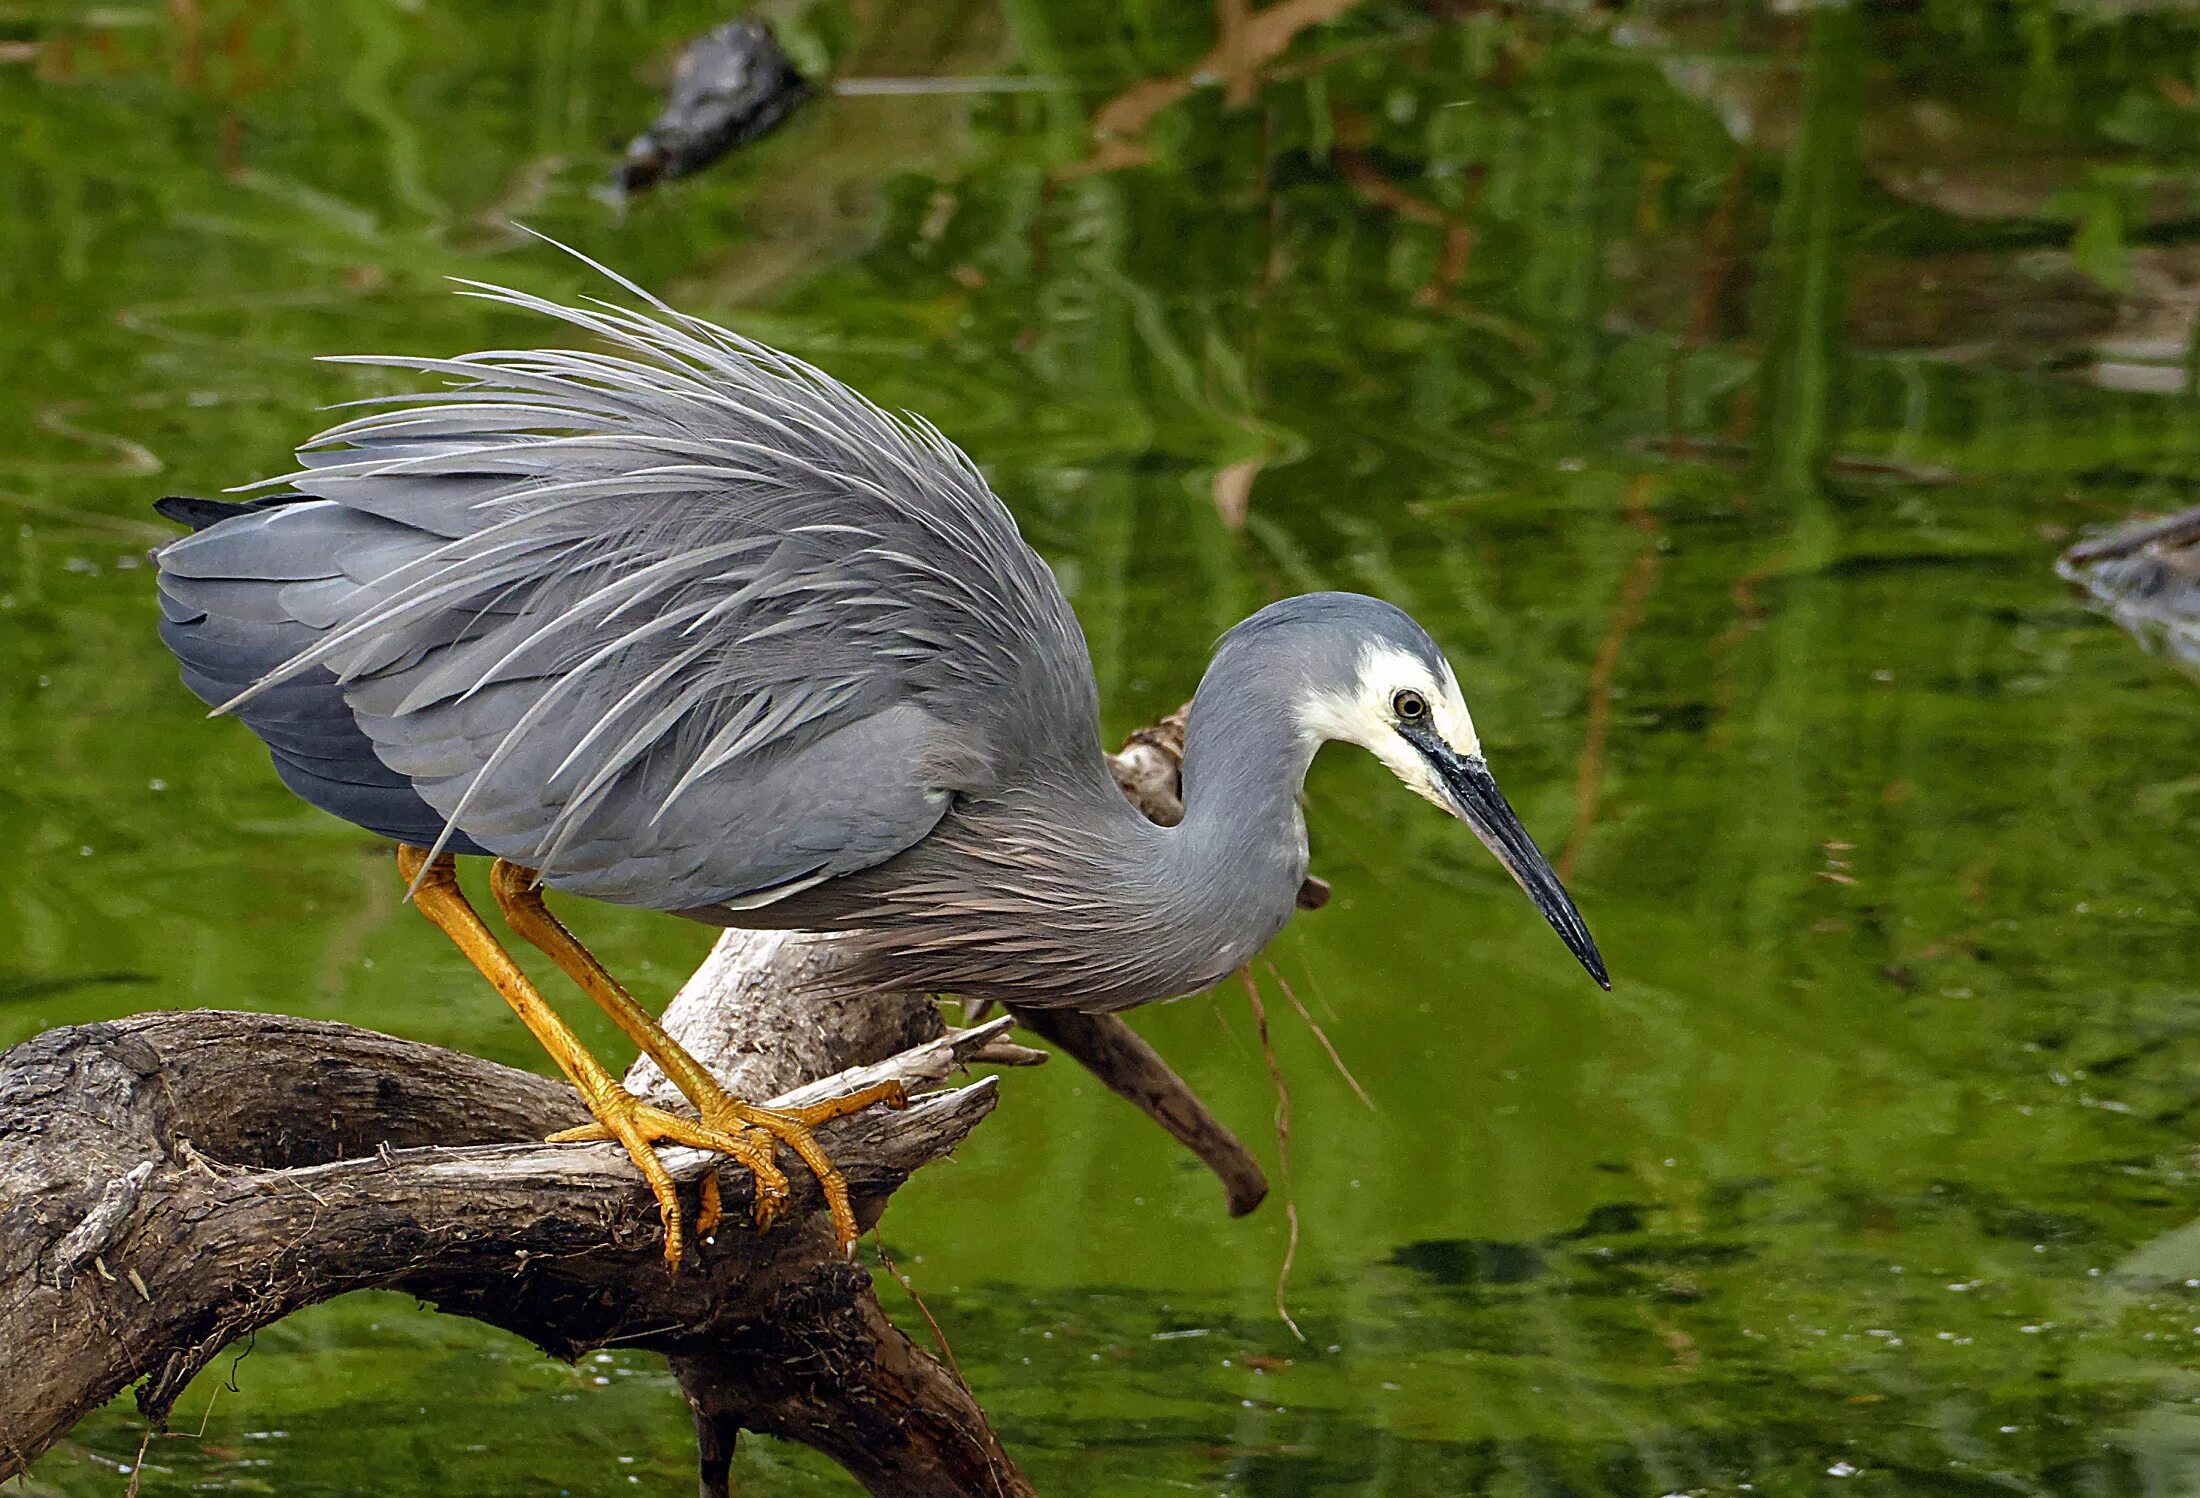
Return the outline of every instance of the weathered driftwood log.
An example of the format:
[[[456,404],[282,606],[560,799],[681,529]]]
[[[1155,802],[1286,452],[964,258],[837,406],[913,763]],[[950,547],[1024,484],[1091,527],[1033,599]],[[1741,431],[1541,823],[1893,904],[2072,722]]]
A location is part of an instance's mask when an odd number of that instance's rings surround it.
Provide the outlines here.
[[[876,1493],[1026,1492],[966,1388],[883,1319],[862,1271],[841,1261],[818,1223],[814,1184],[793,1171],[792,1223],[763,1236],[725,1228],[676,1276],[665,1271],[655,1209],[614,1147],[526,1143],[579,1116],[569,1088],[525,1072],[344,1026],[265,1015],[191,1011],[53,1031],[0,1057],[0,1341],[10,1372],[0,1383],[0,1479],[17,1473],[83,1415],[138,1379],[145,1413],[160,1420],[190,1377],[232,1339],[351,1288],[391,1287],[521,1334],[561,1357],[613,1342],[673,1353],[700,1408],[718,1378],[741,1378],[755,1427],[801,1433],[801,1418],[864,1433],[865,1445],[831,1450]],[[950,1151],[996,1102],[991,1079],[921,1099],[903,1114],[878,1110],[838,1123],[826,1137],[867,1222],[910,1171]],[[984,1029],[939,1037],[847,1077],[933,1081],[998,1038]],[[744,1220],[751,1183],[737,1168],[721,1175],[729,1219]],[[711,1161],[692,1151],[666,1152],[676,1178],[696,1180]],[[801,1414],[774,1421],[782,1399]]]

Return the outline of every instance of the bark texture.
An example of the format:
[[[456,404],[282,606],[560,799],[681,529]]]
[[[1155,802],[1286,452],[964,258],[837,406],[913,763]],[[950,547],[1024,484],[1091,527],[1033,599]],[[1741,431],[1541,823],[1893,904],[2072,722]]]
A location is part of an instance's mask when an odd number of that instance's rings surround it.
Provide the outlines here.
[[[614,1342],[673,1353],[692,1400],[736,1403],[717,1378],[751,1379],[740,1404],[760,1430],[845,1421],[870,1433],[863,1447],[832,1450],[872,1492],[926,1494],[1026,1490],[967,1388],[883,1318],[861,1270],[839,1259],[820,1221],[815,1183],[793,1170],[792,1223],[760,1237],[739,1228],[752,1198],[745,1171],[721,1173],[729,1224],[675,1276],[665,1271],[655,1207],[616,1147],[536,1144],[544,1131],[583,1120],[563,1084],[455,1053],[343,1026],[269,1015],[189,1011],[52,1031],[0,1057],[0,1337],[11,1375],[0,1383],[0,1480],[21,1471],[77,1420],[137,1380],[145,1413],[160,1420],[189,1379],[228,1343],[299,1308],[356,1288],[394,1288],[520,1334],[562,1357]],[[998,1086],[989,1079],[923,1098],[905,1113],[871,1110],[823,1134],[868,1221],[915,1168],[950,1151],[995,1104]],[[922,1086],[985,1051],[1004,1025],[935,1038],[819,1092],[890,1074]],[[789,1369],[894,1369],[893,1381],[798,1378]],[[675,1177],[691,1183],[713,1162],[695,1151],[666,1152]],[[801,1401],[804,1416],[778,1416],[765,1389]]]

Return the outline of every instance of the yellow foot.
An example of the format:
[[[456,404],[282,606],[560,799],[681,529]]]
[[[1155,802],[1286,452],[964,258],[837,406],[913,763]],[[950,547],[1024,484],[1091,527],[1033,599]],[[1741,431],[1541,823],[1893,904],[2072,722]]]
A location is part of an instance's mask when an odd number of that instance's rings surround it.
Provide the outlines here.
[[[845,1178],[814,1137],[816,1127],[875,1105],[903,1108],[909,1102],[900,1082],[878,1083],[824,1103],[786,1110],[745,1103],[715,1088],[701,1100],[702,1121],[687,1120],[637,1102],[632,1105],[689,1132],[689,1138],[666,1132],[661,1139],[731,1153],[757,1176],[757,1228],[762,1232],[778,1214],[787,1192],[786,1179],[777,1169],[771,1141],[784,1141],[818,1179],[842,1254],[852,1254],[859,1235]],[[720,1215],[714,1177],[706,1177],[698,1231],[707,1233]],[[601,1123],[552,1135],[554,1141],[617,1138],[607,1124]],[[674,1257],[669,1246],[677,1219],[668,1219],[668,1257]],[[761,1168],[754,1157],[761,1152]]]
[[[852,1255],[859,1235],[845,1178],[815,1139],[814,1128],[879,1104],[900,1110],[909,1104],[903,1085],[888,1080],[816,1105],[789,1109],[776,1109],[743,1103],[730,1097],[709,1109],[705,1116],[722,1118],[724,1127],[743,1125],[786,1143],[816,1177],[824,1196],[842,1255]]]
[[[749,1127],[717,1128],[646,1104],[621,1088],[616,1089],[590,1106],[598,1122],[549,1135],[550,1142],[618,1140],[640,1169],[658,1203],[665,1236],[665,1256],[669,1267],[677,1271],[685,1252],[685,1235],[676,1186],[654,1151],[657,1144],[674,1144],[726,1154],[750,1171],[755,1181],[755,1217],[760,1231],[776,1218],[790,1192],[787,1179],[777,1166],[772,1135]],[[710,1236],[722,1218],[722,1204],[715,1173],[704,1176],[696,1225],[698,1236]]]

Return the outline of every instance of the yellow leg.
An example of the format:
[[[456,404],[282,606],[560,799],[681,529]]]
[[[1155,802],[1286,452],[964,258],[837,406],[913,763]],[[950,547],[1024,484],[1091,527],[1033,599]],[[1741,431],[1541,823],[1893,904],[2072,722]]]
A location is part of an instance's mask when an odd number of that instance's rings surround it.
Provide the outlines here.
[[[491,884],[500,908],[515,931],[551,957],[663,1071],[699,1112],[703,1126],[717,1133],[746,1140],[761,1137],[762,1161],[747,1153],[737,1156],[757,1178],[757,1227],[768,1226],[786,1192],[786,1182],[772,1158],[770,1140],[784,1141],[817,1177],[843,1251],[852,1251],[858,1233],[844,1177],[813,1136],[815,1127],[876,1104],[901,1107],[908,1101],[899,1083],[881,1083],[824,1103],[797,1109],[769,1109],[736,1099],[639,1004],[547,906],[535,871],[500,859],[492,868]],[[715,1225],[715,1200],[706,1198],[703,1214]],[[583,1129],[561,1137],[603,1137],[594,1129]]]
[[[542,997],[470,905],[457,883],[454,861],[447,855],[430,862],[422,849],[401,845],[398,850],[399,871],[409,885],[417,881],[416,904],[493,985],[573,1084],[598,1123],[585,1137],[620,1141],[642,1173],[658,1203],[665,1234],[665,1257],[676,1270],[684,1253],[684,1234],[676,1187],[652,1147],[662,1141],[741,1156],[755,1152],[745,1140],[735,1139],[640,1102],[627,1092],[587,1050]]]

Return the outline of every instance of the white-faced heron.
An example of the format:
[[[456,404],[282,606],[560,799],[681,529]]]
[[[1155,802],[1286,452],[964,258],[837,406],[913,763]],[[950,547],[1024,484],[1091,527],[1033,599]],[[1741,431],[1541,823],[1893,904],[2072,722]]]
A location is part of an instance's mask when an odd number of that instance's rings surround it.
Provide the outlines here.
[[[821,1179],[844,1245],[855,1232],[843,1184],[810,1133],[818,1122],[900,1094],[882,1087],[814,1109],[777,1113],[732,1099],[543,905],[542,886],[729,926],[837,932],[851,989],[945,991],[1020,1005],[1114,1010],[1200,989],[1249,961],[1285,924],[1309,860],[1299,796],[1313,754],[1330,739],[1362,744],[1419,794],[1466,822],[1520,883],[1591,975],[1609,986],[1590,932],[1492,779],[1452,668],[1422,628],[1393,605],[1345,592],[1289,597],[1224,635],[1188,713],[1180,826],[1152,824],[1117,791],[1101,751],[1096,683],[1080,628],[1054,579],[965,454],[922,418],[891,415],[808,364],[669,308],[622,280],[644,307],[567,306],[476,282],[472,294],[555,318],[601,341],[601,352],[538,350],[359,360],[446,378],[444,389],[383,401],[307,442],[278,493],[251,501],[166,500],[162,511],[197,528],[158,552],[163,634],[193,691],[264,739],[285,784],[309,802],[394,841],[417,903],[495,985],[578,1088],[598,1125],[557,1137],[618,1139],[651,1183],[676,1265],[683,1235],[674,1189],[651,1146],[665,1141],[725,1152],[757,1176],[757,1217],[768,1222],[786,1191],[773,1141],[786,1141]],[[699,1120],[634,1099],[557,1018],[459,891],[453,855],[492,857],[492,890],[512,929],[551,956],[679,1085]],[[711,1184],[700,1228],[719,1215]]]

